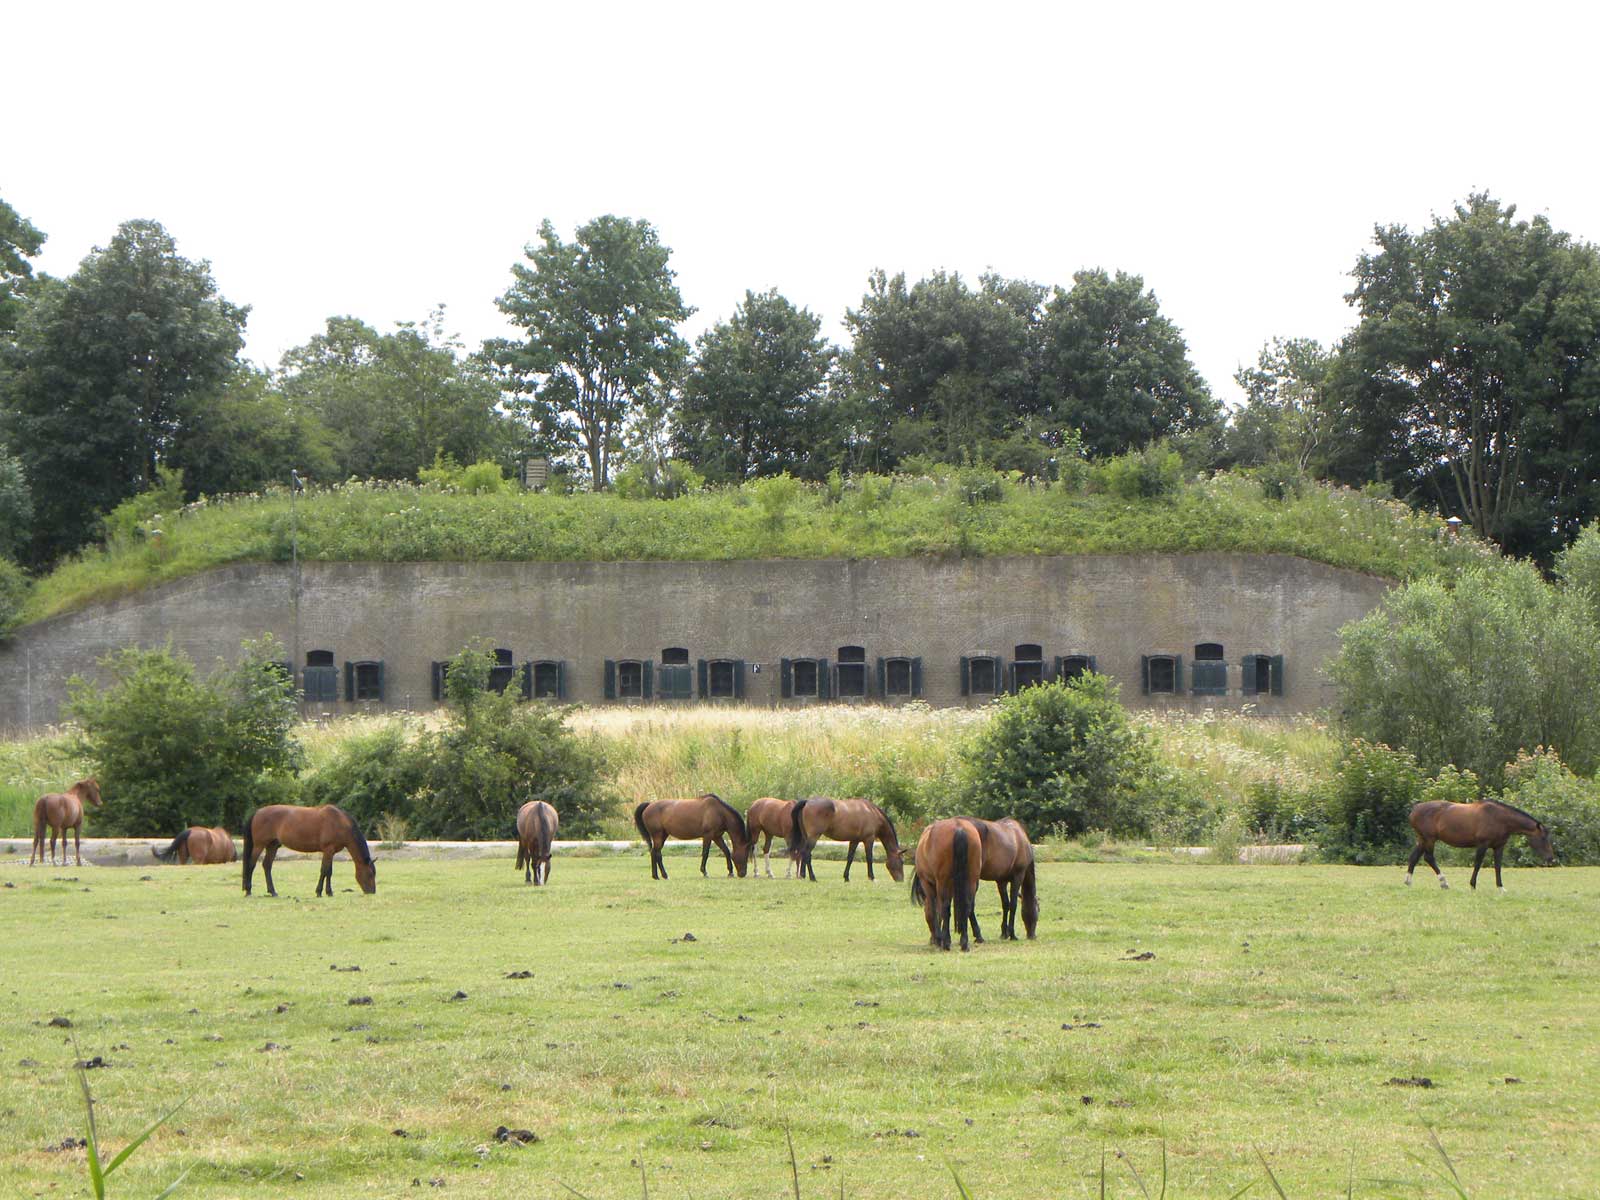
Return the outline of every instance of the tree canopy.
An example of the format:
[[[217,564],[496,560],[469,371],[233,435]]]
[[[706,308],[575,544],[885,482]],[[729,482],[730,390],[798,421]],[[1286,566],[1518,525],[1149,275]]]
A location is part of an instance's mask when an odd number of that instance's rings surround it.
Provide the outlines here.
[[[14,328],[21,311],[20,292],[32,278],[32,266],[28,259],[39,254],[47,237],[0,197],[0,335]]]
[[[497,303],[510,320],[527,332],[524,341],[498,340],[486,349],[506,371],[510,389],[527,398],[522,405],[527,421],[556,446],[581,453],[596,491],[609,483],[612,459],[621,446],[624,427],[637,407],[670,390],[678,379],[688,351],[675,326],[690,315],[667,264],[671,253],[648,221],[604,215],[578,228],[573,242],[564,242],[548,219],[541,224],[538,241],[525,247],[528,264],[513,263],[513,284]]]

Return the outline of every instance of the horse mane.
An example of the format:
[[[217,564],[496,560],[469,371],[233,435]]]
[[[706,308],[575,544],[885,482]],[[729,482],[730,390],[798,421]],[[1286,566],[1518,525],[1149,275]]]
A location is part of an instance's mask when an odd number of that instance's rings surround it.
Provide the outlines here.
[[[705,795],[716,802],[732,819],[742,840],[748,843],[750,838],[746,824],[742,815],[736,809],[714,793],[706,793]]]
[[[882,807],[875,802],[870,802],[883,819],[896,846],[899,845],[897,832],[891,817]]]
[[[348,814],[344,814],[345,818],[349,823],[351,833],[354,844],[361,854],[364,862],[369,865],[373,865],[373,859],[366,839],[358,824]]]
[[[1503,801],[1495,799],[1486,801],[1488,803],[1492,803],[1524,817],[1532,821],[1537,825],[1542,826],[1543,822],[1531,814],[1513,805],[1508,804]]]

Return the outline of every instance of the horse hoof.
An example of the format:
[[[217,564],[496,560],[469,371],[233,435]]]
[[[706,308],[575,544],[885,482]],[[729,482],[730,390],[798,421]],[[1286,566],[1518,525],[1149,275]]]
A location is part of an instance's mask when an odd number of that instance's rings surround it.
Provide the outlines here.
[[[1507,890],[1502,886],[1498,886],[1497,884],[1496,891],[1497,894],[1504,894]]]
[[[1411,875],[1407,874],[1403,880],[1404,885],[1408,887],[1412,885],[1413,880]]]
[[[1442,890],[1449,890],[1449,886],[1447,881],[1441,877],[1440,881],[1440,885]]]

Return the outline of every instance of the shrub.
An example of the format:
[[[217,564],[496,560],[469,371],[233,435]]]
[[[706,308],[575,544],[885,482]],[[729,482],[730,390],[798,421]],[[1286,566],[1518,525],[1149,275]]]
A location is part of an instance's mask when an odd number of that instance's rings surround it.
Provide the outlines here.
[[[743,487],[753,495],[768,526],[775,530],[782,526],[787,515],[800,495],[801,488],[799,482],[786,471],[775,476],[752,480]]]
[[[1330,789],[1325,838],[1320,847],[1325,858],[1367,865],[1396,862],[1403,858],[1412,841],[1409,831],[1409,812],[1422,798],[1426,778],[1411,753],[1358,740],[1344,748]]]
[[[305,804],[334,804],[347,811],[365,831],[372,832],[386,817],[407,822],[411,821],[417,796],[423,791],[428,775],[425,755],[419,747],[408,741],[404,725],[396,719],[371,732],[346,739],[338,747],[332,758],[304,783],[302,793]]]
[[[28,578],[21,568],[5,557],[0,556],[0,638],[4,638],[18,623],[31,586]]]
[[[157,482],[146,490],[121,502],[102,518],[102,532],[107,544],[125,544],[135,541],[148,532],[151,521],[169,514],[175,520],[184,506],[183,470],[157,466]]]
[[[1094,471],[1094,479],[1103,491],[1124,500],[1149,499],[1169,496],[1178,492],[1183,480],[1183,467],[1181,455],[1163,442],[1157,442],[1141,450],[1113,457],[1100,464]]]
[[[1139,811],[1138,799],[1149,774],[1153,755],[1147,737],[1133,727],[1117,698],[1115,683],[1103,676],[1088,674],[1067,683],[1055,682],[1031,687],[1000,702],[992,722],[963,751],[963,798],[978,815],[993,818],[1014,815],[1035,834],[1056,831],[1071,836],[1092,829],[1118,833],[1143,833],[1148,825],[1148,813]]]
[[[1550,831],[1552,843],[1561,862],[1576,865],[1600,865],[1600,780],[1586,780],[1572,773],[1552,751],[1541,748],[1520,756],[1506,768],[1507,785],[1501,799],[1542,821]],[[1522,838],[1514,838],[1507,846],[1507,860],[1516,865],[1531,865],[1539,861]]]
[[[1260,484],[1263,496],[1268,500],[1281,501],[1302,495],[1309,485],[1309,477],[1297,463],[1276,460],[1264,464],[1254,470],[1253,474]]]
[[[294,799],[302,752],[291,731],[297,717],[290,681],[275,664],[285,656],[282,647],[270,638],[244,643],[239,661],[200,680],[191,662],[168,648],[152,651],[124,649],[99,660],[111,683],[105,687],[74,676],[69,682],[68,714],[82,726],[82,750],[94,767],[106,802],[91,818],[100,832],[142,835],[172,834],[191,824],[222,825],[237,831],[244,817],[258,805]]]
[[[630,464],[617,473],[613,480],[613,488],[617,495],[625,500],[672,499],[702,490],[705,485],[705,478],[689,464],[675,459],[661,460],[651,456]]]
[[[1295,788],[1277,776],[1251,781],[1247,786],[1242,816],[1250,831],[1271,842],[1307,843],[1319,840],[1328,806],[1328,799],[1314,787]]]

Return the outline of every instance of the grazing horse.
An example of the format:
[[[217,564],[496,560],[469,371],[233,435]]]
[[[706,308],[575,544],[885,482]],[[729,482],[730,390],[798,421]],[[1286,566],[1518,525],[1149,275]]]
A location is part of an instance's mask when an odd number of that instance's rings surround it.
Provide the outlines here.
[[[272,878],[272,864],[280,846],[304,853],[321,852],[322,861],[317,888],[317,896],[332,896],[332,863],[334,857],[341,849],[349,852],[360,889],[367,894],[376,893],[375,866],[366,839],[352,818],[336,806],[328,805],[312,808],[288,805],[269,805],[256,810],[246,822],[243,852],[243,889],[246,895],[251,894],[253,874],[257,859],[261,859],[269,896],[276,896]]]
[[[768,878],[773,877],[770,865],[770,845],[775,836],[782,836],[788,844],[790,861],[785,870],[785,878],[791,877],[795,855],[793,836],[792,813],[795,802],[771,797],[762,797],[753,802],[746,815],[746,823],[753,850],[757,839],[764,835],[764,842],[761,848]]]
[[[903,881],[903,857],[893,823],[878,805],[868,800],[859,798],[839,799],[813,797],[796,802],[792,812],[791,851],[799,858],[800,878],[816,879],[811,855],[819,838],[827,836],[850,844],[843,878],[848,881],[857,845],[864,842],[869,881],[874,879],[872,851],[874,840],[883,842],[886,864],[895,883]]]
[[[1016,918],[1020,895],[1024,923],[1029,941],[1035,938],[1038,915],[1033,848],[1024,827],[1014,818],[1008,817],[996,822],[969,817],[963,818],[978,830],[982,844],[981,880],[995,880],[1002,907],[1002,940],[1016,940]],[[971,916],[973,939],[981,944],[984,940],[978,925],[974,906]]]
[[[1477,847],[1470,885],[1473,890],[1487,850],[1492,848],[1497,891],[1504,891],[1501,875],[1502,852],[1507,841],[1516,834],[1525,834],[1531,846],[1547,864],[1554,863],[1555,856],[1547,828],[1535,818],[1520,809],[1495,801],[1459,804],[1445,801],[1420,803],[1412,809],[1409,819],[1419,842],[1410,855],[1404,883],[1410,886],[1413,872],[1419,858],[1424,858],[1439,878],[1441,888],[1448,888],[1448,884],[1434,858],[1433,847],[1437,840],[1458,848]]]
[[[203,827],[193,826],[183,831],[165,848],[152,847],[152,855],[160,861],[171,863],[175,858],[180,865],[194,864],[199,865],[225,864],[235,861],[237,857],[232,836],[222,827]]]
[[[525,882],[537,886],[548,881],[550,866],[552,841],[558,827],[558,816],[554,807],[543,801],[529,801],[520,807],[515,824],[519,841],[517,868],[525,870]]]
[[[933,946],[947,951],[951,949],[951,929],[952,903],[962,951],[969,951],[968,929],[982,867],[983,853],[981,835],[973,823],[964,819],[955,818],[936,821],[924,829],[916,847],[911,899],[922,904]]]
[[[97,807],[101,806],[102,802],[99,786],[94,778],[77,781],[66,792],[45,794],[36,801],[33,819],[33,845],[29,866],[45,858],[44,831],[46,824],[50,829],[49,863],[55,866],[55,852],[58,834],[61,841],[61,865],[65,866],[65,833],[70,827],[74,836],[74,849],[77,865],[81,867],[80,831],[83,818],[83,804],[87,802]]]
[[[750,841],[743,817],[733,808],[714,794],[708,793],[695,798],[658,800],[637,805],[633,821],[650,848],[652,878],[668,878],[661,849],[668,837],[702,840],[701,873],[705,874],[711,844],[714,840],[724,854],[730,875],[746,876]],[[724,836],[732,838],[732,852]]]

